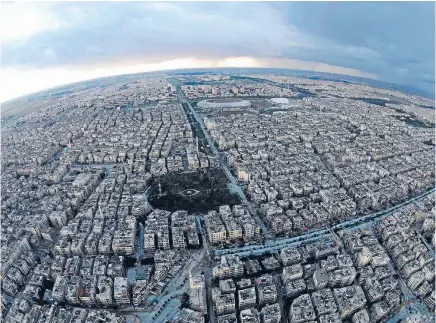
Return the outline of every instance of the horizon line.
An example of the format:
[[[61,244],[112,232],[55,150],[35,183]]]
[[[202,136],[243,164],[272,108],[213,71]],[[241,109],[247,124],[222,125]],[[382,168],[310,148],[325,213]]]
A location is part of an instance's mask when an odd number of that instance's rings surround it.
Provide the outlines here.
[[[44,92],[62,88],[63,87],[67,87],[85,82],[94,81],[117,77],[126,76],[162,74],[166,74],[176,71],[203,70],[206,71],[232,69],[248,69],[272,70],[295,71],[306,72],[316,74],[323,74],[334,75],[340,77],[365,80],[366,81],[382,83],[389,87],[389,85],[403,87],[409,87],[410,94],[417,95],[427,98],[435,99],[436,93],[432,93],[411,87],[407,85],[380,80],[362,76],[357,76],[327,72],[314,71],[301,69],[291,68],[267,67],[227,67],[201,67],[179,68],[163,70],[150,71],[122,74],[118,74],[87,79],[75,82],[60,85],[24,94],[14,98],[9,99],[5,101],[0,101],[0,112],[1,110],[1,105],[7,104],[11,104],[15,101],[27,97],[44,93]],[[404,90],[392,90],[405,93]],[[417,94],[412,92],[421,92],[421,94]],[[372,87],[379,88],[379,87],[371,85]],[[298,77],[305,78],[301,76],[295,76]]]

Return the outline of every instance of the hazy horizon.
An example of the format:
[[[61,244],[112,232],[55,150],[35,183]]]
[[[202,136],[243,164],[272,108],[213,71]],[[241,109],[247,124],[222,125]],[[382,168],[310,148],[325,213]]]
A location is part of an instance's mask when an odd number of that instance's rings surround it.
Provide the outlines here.
[[[404,85],[368,78],[343,74],[315,71],[296,69],[277,68],[265,67],[220,67],[200,68],[189,68],[151,71],[147,72],[140,72],[125,74],[119,74],[115,75],[98,77],[65,84],[58,85],[48,88],[25,94],[18,97],[12,98],[5,101],[0,101],[1,104],[7,105],[21,99],[60,89],[71,87],[83,83],[90,82],[118,77],[127,77],[144,74],[149,75],[164,73],[162,74],[171,74],[195,72],[205,72],[218,73],[222,71],[231,71],[235,73],[239,70],[244,70],[253,71],[261,70],[266,73],[276,73],[279,71],[285,73],[295,74],[299,73],[304,74],[311,73],[325,77],[333,75],[337,77],[337,81],[341,80],[345,81],[351,78],[353,82],[362,82],[378,89],[380,84],[387,86],[391,89],[395,85],[401,88],[392,89],[407,93],[413,93],[424,97],[433,99],[434,95],[430,93],[422,91],[411,86]],[[376,85],[371,83],[375,81],[380,82]]]

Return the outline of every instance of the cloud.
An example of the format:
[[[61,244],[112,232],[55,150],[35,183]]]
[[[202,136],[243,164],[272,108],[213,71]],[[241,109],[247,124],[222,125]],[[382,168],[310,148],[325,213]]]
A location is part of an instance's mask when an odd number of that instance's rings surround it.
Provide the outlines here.
[[[213,66],[221,64],[245,64],[249,66],[283,67],[323,71],[357,76],[376,77],[382,80],[415,85],[434,92],[434,48],[435,44],[434,23],[435,3],[414,3],[282,2],[278,3],[244,2],[103,2],[59,2],[55,3],[16,3],[7,6],[7,29],[2,27],[2,68],[8,71],[2,78],[17,78],[21,75],[37,75],[42,78],[57,75],[59,82],[81,78],[88,78],[99,70],[111,75],[122,70],[148,69],[152,66],[174,66],[175,62],[181,65],[176,68],[194,64]],[[49,80],[40,80],[34,87],[55,83],[56,78]]]
[[[48,7],[44,5],[38,5],[34,3],[26,3],[25,5],[21,3],[3,2],[0,5],[1,6],[0,15],[0,42],[4,44],[9,42],[18,40],[22,41],[27,39],[36,34],[49,30],[54,30],[60,28],[62,24],[60,20],[50,12]]]
[[[377,73],[383,80],[422,87],[429,91],[434,92],[434,86],[429,83],[424,84],[422,74],[429,74],[434,84],[435,58],[435,2],[293,2],[288,5],[281,3],[274,4],[274,7],[281,11],[288,21],[292,21],[294,28],[302,30],[320,44],[317,55],[323,58],[323,62],[363,70],[370,73]],[[312,54],[300,51],[297,56],[306,58]],[[408,72],[404,73],[407,68]]]
[[[307,70],[317,72],[319,72],[348,75],[351,76],[367,78],[375,79],[379,78],[375,74],[367,73],[357,69],[347,68],[340,66],[331,65],[323,63],[311,61],[304,61],[292,59],[261,59],[259,62],[262,67],[282,68],[289,69]]]
[[[319,72],[324,72],[371,78],[376,78],[375,75],[352,69],[315,62],[286,59],[259,59],[252,57],[237,57],[201,59],[188,57],[184,58],[148,64],[141,63],[121,62],[115,67],[111,64],[90,68],[81,68],[59,67],[42,69],[38,68],[27,69],[23,68],[8,67],[2,70],[0,77],[0,87],[2,90],[0,94],[0,102],[3,102],[26,93],[31,93],[45,89],[67,84],[101,77],[144,72],[160,71],[185,68],[208,68],[231,67],[259,67],[282,68],[308,70]]]
[[[251,56],[260,57],[282,56],[289,47],[306,47],[311,46],[293,28],[280,18],[279,13],[265,4],[257,3],[230,3],[226,5],[212,3],[207,6],[191,3],[182,5],[177,3],[133,3],[104,3],[106,4],[85,3],[78,8],[74,6],[57,6],[52,9],[59,18],[72,27],[36,35],[24,44],[15,46],[5,46],[3,53],[3,66],[50,67],[65,64],[76,65],[120,59],[142,60],[148,62],[154,62],[188,56],[207,57]],[[44,54],[47,48],[57,53],[56,57],[48,57]],[[71,19],[71,11],[76,13]]]
[[[375,59],[379,59],[383,56],[378,52],[369,48],[358,46],[359,47],[351,46],[347,48],[346,48],[344,53],[354,58],[368,60]]]
[[[0,77],[0,103],[21,95],[24,93],[30,93],[53,87],[90,79],[123,74],[157,71],[185,68],[203,68],[226,67],[256,67],[260,66],[256,59],[249,57],[232,57],[224,59],[198,59],[189,57],[155,63],[150,63],[146,64],[137,62],[132,64],[128,62],[122,62],[115,67],[111,64],[105,65],[101,65],[90,68],[86,67],[73,68],[69,67],[33,68],[25,68],[9,67],[3,68]]]

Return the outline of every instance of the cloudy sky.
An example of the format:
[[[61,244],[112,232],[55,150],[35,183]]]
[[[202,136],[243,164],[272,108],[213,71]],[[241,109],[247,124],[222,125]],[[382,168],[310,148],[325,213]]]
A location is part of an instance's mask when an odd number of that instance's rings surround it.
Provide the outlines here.
[[[242,2],[185,3],[177,2],[74,2],[8,3],[2,2],[0,25],[1,57],[0,100],[4,101],[25,94],[67,83],[104,76],[145,71],[199,67],[282,67],[368,77],[411,86],[433,93],[435,84],[435,2],[427,2]]]

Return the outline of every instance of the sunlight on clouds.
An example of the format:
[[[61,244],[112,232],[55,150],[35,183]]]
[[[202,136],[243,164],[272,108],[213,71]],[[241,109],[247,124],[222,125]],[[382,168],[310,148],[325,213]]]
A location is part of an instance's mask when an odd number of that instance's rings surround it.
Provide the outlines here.
[[[3,43],[15,40],[23,40],[42,31],[59,28],[62,24],[53,14],[45,10],[40,6],[36,6],[32,3],[9,3],[2,2],[0,5],[0,42]]]
[[[177,69],[202,68],[229,67],[256,67],[285,68],[342,74],[353,76],[376,78],[376,75],[365,73],[359,70],[330,65],[322,63],[305,61],[290,59],[258,59],[251,57],[229,57],[222,59],[209,59],[183,58],[155,63],[146,64],[136,63],[132,63],[116,67],[112,65],[102,66],[63,67],[44,69],[27,69],[9,67],[3,69],[0,78],[0,101],[5,101],[23,95],[58,86],[67,84],[101,77],[144,72],[163,71]]]
[[[342,74],[353,76],[375,78],[434,90],[434,55],[434,32],[427,26],[434,25],[434,7],[409,5],[403,7],[382,5],[386,12],[393,12],[388,29],[385,22],[386,14],[372,9],[372,5],[340,5],[346,13],[329,6],[297,3],[279,4],[257,2],[243,3],[201,3],[151,2],[108,3],[56,2],[31,2],[17,0],[0,3],[0,32],[2,72],[1,76],[0,101],[56,86],[99,77],[133,73],[186,68],[239,67],[256,67],[283,68]],[[347,22],[341,18],[348,16],[360,26],[368,26],[370,31],[387,29],[376,38],[355,28],[347,28]],[[413,28],[408,28],[401,22],[412,13]],[[405,35],[400,38],[392,37],[398,33]],[[361,12],[375,12],[366,16]]]
[[[216,67],[255,67],[259,66],[257,60],[251,57],[231,57],[217,63]]]
[[[0,77],[0,101],[5,101],[23,95],[54,87],[76,82],[102,77],[143,72],[162,71],[175,69],[194,68],[229,67],[253,67],[257,66],[256,60],[249,57],[232,57],[221,60],[214,60],[190,58],[184,58],[149,64],[132,64],[121,67],[107,66],[85,67],[76,67],[72,68],[66,67],[59,68],[39,69],[17,68],[11,67],[3,68]]]

